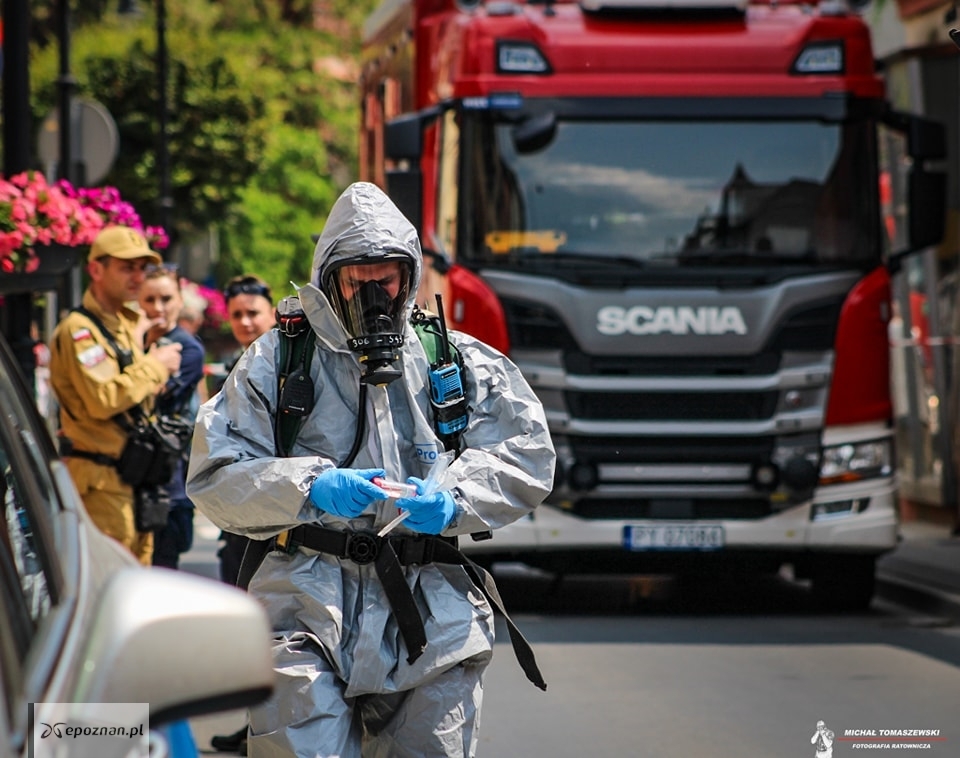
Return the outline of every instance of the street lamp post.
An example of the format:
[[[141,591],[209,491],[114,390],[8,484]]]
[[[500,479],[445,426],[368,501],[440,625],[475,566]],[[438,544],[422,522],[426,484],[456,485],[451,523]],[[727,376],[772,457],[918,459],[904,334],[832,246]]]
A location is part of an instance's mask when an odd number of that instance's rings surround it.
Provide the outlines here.
[[[156,0],[157,69],[159,137],[158,152],[158,164],[160,176],[159,201],[159,221],[162,228],[169,234],[171,213],[173,204],[170,188],[170,169],[169,162],[167,85],[168,73],[168,64],[166,38],[166,17],[165,0]]]
[[[7,177],[29,169],[30,163],[29,59],[29,13],[28,0],[6,0],[2,5],[3,33],[3,109],[4,171]]]
[[[57,80],[58,92],[58,122],[59,156],[57,170],[58,178],[66,180],[76,187],[87,183],[82,162],[75,161],[73,153],[73,95],[77,87],[77,82],[71,72],[70,63],[70,15],[69,0],[58,0],[59,75]],[[68,301],[70,306],[79,305],[82,281],[80,267],[74,267],[69,273],[67,282],[61,293]]]
[[[155,15],[156,51],[155,55],[157,98],[157,111],[158,131],[156,148],[159,179],[158,198],[158,223],[169,235],[173,202],[170,186],[169,127],[169,111],[167,94],[169,65],[166,38],[166,11],[165,0],[155,0]],[[118,0],[118,14],[125,16],[141,15],[135,0]]]
[[[69,0],[58,0],[59,74],[58,81],[58,96],[59,118],[58,124],[59,148],[58,178],[65,179],[75,186],[83,186],[84,177],[78,176],[72,153],[72,99],[76,86],[76,81],[70,70],[70,17]]]
[[[29,0],[4,0],[2,4],[3,36],[2,106],[3,110],[3,169],[7,177],[30,169],[29,53]],[[0,325],[14,353],[24,379],[30,388],[34,386],[35,361],[32,340],[29,336],[32,304],[32,294],[27,291],[4,294],[4,313],[0,315]]]

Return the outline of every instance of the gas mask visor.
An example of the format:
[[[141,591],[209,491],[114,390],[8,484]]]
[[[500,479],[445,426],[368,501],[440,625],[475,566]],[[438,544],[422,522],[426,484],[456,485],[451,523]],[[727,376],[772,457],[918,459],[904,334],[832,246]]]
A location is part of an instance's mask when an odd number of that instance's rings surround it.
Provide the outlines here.
[[[403,343],[403,317],[410,290],[411,266],[409,259],[402,255],[388,256],[372,259],[347,261],[331,269],[324,277],[323,288],[348,335],[347,346],[358,355],[363,368],[361,382],[379,385],[386,384],[400,377],[401,373],[394,365],[399,357],[399,349]]]

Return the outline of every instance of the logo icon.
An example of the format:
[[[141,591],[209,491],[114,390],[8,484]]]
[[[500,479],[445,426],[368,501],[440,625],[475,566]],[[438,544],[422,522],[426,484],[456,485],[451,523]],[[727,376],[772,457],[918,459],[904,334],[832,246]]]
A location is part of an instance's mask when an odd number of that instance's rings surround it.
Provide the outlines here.
[[[828,728],[821,719],[817,723],[815,732],[811,738],[811,742],[815,747],[815,758],[832,758],[833,754],[833,744],[835,736],[834,732]]]
[[[47,738],[52,733],[58,738],[62,738],[63,735],[60,727],[65,726],[65,722],[58,722],[52,725],[41,721],[41,726],[45,727],[45,730],[41,733],[40,738],[43,739]]]
[[[602,307],[597,313],[597,330],[603,335],[616,336],[628,333],[636,336],[665,334],[682,335],[723,335],[729,332],[740,335],[748,334],[746,322],[739,308],[732,306],[717,307],[713,306],[636,306],[629,308],[611,305]]]
[[[439,456],[439,451],[435,442],[422,442],[420,443],[415,443],[415,448],[417,457],[422,463],[435,464]]]

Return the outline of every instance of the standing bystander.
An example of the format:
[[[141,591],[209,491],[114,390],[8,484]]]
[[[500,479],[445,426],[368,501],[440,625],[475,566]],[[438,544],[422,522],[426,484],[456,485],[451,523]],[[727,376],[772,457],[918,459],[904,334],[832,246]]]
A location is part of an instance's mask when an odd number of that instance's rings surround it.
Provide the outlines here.
[[[180,370],[172,376],[157,399],[156,410],[163,415],[180,417],[193,423],[198,407],[196,389],[203,376],[204,352],[202,344],[178,323],[183,307],[182,291],[177,267],[171,264],[148,265],[139,298],[140,307],[153,324],[144,336],[144,347],[149,349],[152,345],[165,342],[178,344],[182,346]],[[170,500],[170,508],[166,526],[154,533],[153,565],[177,569],[180,555],[192,546],[194,506],[185,493],[186,457],[178,460],[166,489]]]
[[[275,312],[270,288],[261,278],[250,275],[242,275],[233,278],[227,283],[224,292],[229,321],[234,338],[240,346],[240,350],[229,364],[228,369],[232,367],[239,355],[257,339],[275,325]]]
[[[127,431],[114,417],[126,418],[139,407],[148,411],[170,377],[180,369],[180,345],[154,345],[146,355],[142,349],[143,334],[152,325],[146,317],[126,305],[137,300],[147,265],[162,263],[162,257],[150,248],[143,234],[127,227],[111,226],[101,231],[92,244],[88,260],[89,285],[84,294],[81,307],[70,312],[59,323],[52,337],[50,364],[51,384],[60,405],[61,452],[88,513],[101,531],[122,543],[145,565],[151,564],[153,534],[136,530],[134,512],[135,490],[122,480],[116,466],[127,441]]]
[[[191,335],[195,337],[199,340],[199,332],[203,324],[204,316],[203,311],[190,304],[187,304],[184,300],[184,305],[176,322]]]
[[[224,366],[224,374],[218,377],[211,389],[210,396],[219,391],[226,378],[244,352],[263,334],[273,328],[276,319],[271,290],[263,280],[253,275],[239,275],[229,280],[224,290],[224,296],[231,331],[239,347]],[[218,551],[221,580],[236,585],[249,538],[224,530],[219,533],[224,543]],[[215,750],[246,755],[247,726],[232,734],[214,736],[211,743]]]
[[[225,367],[228,374],[245,350],[275,325],[275,312],[270,288],[261,278],[251,275],[241,275],[231,279],[225,287],[224,294],[231,331],[240,347]],[[230,584],[236,584],[244,552],[248,542],[248,538],[222,530],[220,537],[225,541],[219,552],[221,579]]]

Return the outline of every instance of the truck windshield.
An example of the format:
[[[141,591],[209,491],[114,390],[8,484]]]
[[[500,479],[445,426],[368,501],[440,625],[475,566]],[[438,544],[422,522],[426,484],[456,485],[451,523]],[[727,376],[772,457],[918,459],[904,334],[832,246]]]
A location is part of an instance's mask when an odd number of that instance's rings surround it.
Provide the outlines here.
[[[461,188],[461,257],[486,265],[508,264],[521,256],[570,261],[663,267],[778,263],[866,266],[879,260],[877,182],[871,159],[874,144],[868,123],[832,124],[814,121],[719,122],[630,122],[550,121],[540,132],[493,120],[489,114],[469,114],[464,121]]]

